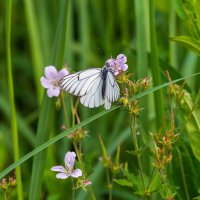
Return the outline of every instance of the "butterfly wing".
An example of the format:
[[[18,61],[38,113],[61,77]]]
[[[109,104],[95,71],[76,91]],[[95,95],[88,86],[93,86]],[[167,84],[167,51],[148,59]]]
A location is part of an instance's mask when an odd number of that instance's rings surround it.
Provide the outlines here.
[[[59,84],[60,88],[69,93],[78,96],[83,96],[87,94],[93,86],[94,85],[96,85],[96,81],[100,79],[101,77],[101,69],[99,68],[93,68],[91,69],[85,70],[72,74],[70,74],[62,78],[59,82]]]
[[[118,85],[112,72],[108,70],[106,78],[105,98],[102,97],[102,90],[104,78],[103,80],[102,75],[102,69],[100,68],[95,68],[91,69],[85,70],[72,74],[68,75],[62,78],[59,82],[59,86],[65,91],[72,94],[77,96],[81,96],[80,101],[84,106],[91,108],[98,107],[104,104],[105,110],[109,110],[111,106],[111,102],[114,102],[118,100],[120,95],[120,90]]]
[[[104,106],[106,110],[109,110],[111,106],[111,102],[115,102],[119,99],[120,95],[120,89],[112,72],[110,71],[107,72],[106,83],[105,100],[105,104]]]
[[[100,77],[99,77],[95,80],[95,84],[93,84],[93,85],[88,93],[80,98],[80,102],[85,106],[91,108],[98,107],[104,104],[104,99],[102,97],[102,90],[103,80],[100,75]]]

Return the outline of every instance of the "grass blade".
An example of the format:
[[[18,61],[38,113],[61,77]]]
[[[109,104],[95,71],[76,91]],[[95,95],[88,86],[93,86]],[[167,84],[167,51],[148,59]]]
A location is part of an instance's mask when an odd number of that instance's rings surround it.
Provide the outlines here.
[[[35,146],[34,145],[34,138],[35,140],[33,132],[29,127],[26,122],[17,110],[16,109],[17,123],[17,128],[18,126],[19,134],[20,134],[24,137],[31,147]],[[3,112],[7,119],[8,119],[12,118],[10,116],[10,106],[8,102],[10,102],[5,98],[3,97],[5,96],[0,95],[0,110]]]
[[[151,66],[151,70],[153,78],[153,85],[156,86],[161,84],[161,76],[159,64],[157,49],[157,43],[155,27],[156,27],[154,16],[155,13],[154,8],[155,5],[154,0],[150,0],[150,29],[151,45],[150,62]],[[156,115],[156,125],[158,129],[161,127],[164,122],[165,115],[164,108],[164,101],[163,97],[162,90],[159,90],[154,93],[154,99]]]
[[[144,25],[146,25],[144,15],[145,9],[144,11],[146,2],[143,1],[145,0],[134,0],[135,4],[136,20],[136,28],[137,46],[137,69],[136,67],[137,73],[137,77],[141,77],[145,75],[146,75],[148,59],[147,58],[147,45],[146,31],[147,27]]]
[[[36,16],[34,12],[34,10],[33,1],[25,0],[24,0],[26,17],[28,28],[30,40],[31,49],[32,53],[33,64],[34,68],[33,67],[34,73],[35,83],[37,92],[38,102],[40,102],[42,98],[42,89],[39,81],[41,76],[43,72],[42,70],[44,69],[42,68],[43,64],[42,51],[41,49],[39,33],[36,21]]]
[[[67,21],[68,1],[62,0],[60,2],[61,11],[57,31],[54,46],[54,51],[52,52],[53,56],[54,54],[52,62],[57,66],[60,66],[63,62],[65,46],[66,34]],[[46,142],[50,135],[51,120],[52,112],[52,105],[51,107],[52,102],[45,94],[43,99],[43,103],[42,103],[38,126],[36,140],[36,146],[38,146],[45,142]],[[40,190],[43,177],[44,170],[46,159],[46,150],[39,154],[34,157],[33,164],[32,176],[31,181],[29,197],[30,200],[34,200],[39,199],[40,194]]]
[[[7,2],[6,0],[6,46],[7,58],[7,62],[8,82],[8,87],[10,104],[11,114],[11,124],[12,134],[13,146],[14,156],[14,160],[17,161],[19,160],[19,149],[18,134],[17,123],[15,105],[14,94],[13,79],[12,72],[11,53],[11,25],[12,5],[12,0],[8,0]],[[19,200],[22,200],[23,198],[23,193],[21,175],[21,170],[19,166],[17,167],[16,168],[16,173],[17,191],[17,195]]]
[[[47,114],[51,112],[52,108],[52,103],[46,95],[45,93],[42,103],[39,118],[38,127],[37,131],[36,140],[36,146],[38,146],[44,142],[48,140],[50,133],[51,116],[53,115]],[[43,174],[46,158],[46,150],[42,152],[34,157],[33,162],[33,166],[31,180],[29,198],[30,200],[34,200],[39,199],[41,185]]]

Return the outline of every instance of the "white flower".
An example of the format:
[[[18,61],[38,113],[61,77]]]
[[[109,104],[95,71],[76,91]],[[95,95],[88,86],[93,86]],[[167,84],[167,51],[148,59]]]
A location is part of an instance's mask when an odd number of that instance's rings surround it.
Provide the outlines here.
[[[53,171],[58,172],[60,172],[56,174],[56,177],[59,179],[65,179],[71,176],[72,177],[77,178],[81,176],[82,176],[82,171],[79,169],[75,169],[74,171],[74,167],[75,159],[76,155],[75,152],[70,152],[68,151],[65,155],[64,161],[65,163],[65,167],[61,166],[54,166],[50,169]]]

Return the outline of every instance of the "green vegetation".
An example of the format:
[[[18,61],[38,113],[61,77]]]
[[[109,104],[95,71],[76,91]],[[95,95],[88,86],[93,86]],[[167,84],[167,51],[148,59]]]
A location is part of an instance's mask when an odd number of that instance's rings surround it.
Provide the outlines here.
[[[84,199],[135,200],[144,199],[153,200],[164,199],[169,200],[174,199],[183,200],[200,199],[200,93],[200,0],[175,0],[167,1],[145,0],[73,0],[61,0],[57,1],[49,0],[36,1],[26,0],[2,0],[0,4],[0,36],[1,40],[0,55],[0,178],[0,199],[28,199],[32,200],[43,199],[53,200],[60,199],[73,199],[80,200]],[[58,71],[65,67],[70,73],[94,67],[103,67],[109,58],[115,58],[119,53],[127,56],[128,71],[120,74],[116,78],[121,90],[121,97],[118,103],[113,103],[111,109],[107,111],[102,107],[91,109],[80,104],[78,97],[61,92],[59,97],[49,98],[40,81],[46,66],[52,65],[56,67]],[[64,165],[64,157],[67,151],[74,151],[76,155],[75,169],[81,169],[83,175],[78,178],[57,179],[55,172],[51,171],[52,166]]]

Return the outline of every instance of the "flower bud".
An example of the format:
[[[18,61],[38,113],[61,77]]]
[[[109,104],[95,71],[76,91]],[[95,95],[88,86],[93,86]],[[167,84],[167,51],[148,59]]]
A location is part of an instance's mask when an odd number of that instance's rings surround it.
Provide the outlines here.
[[[119,103],[125,106],[129,105],[128,104],[128,98],[124,97],[122,97],[119,99]]]
[[[8,184],[6,180],[6,178],[3,178],[1,183],[0,184],[0,188],[1,186],[2,190],[7,190],[8,188]]]

